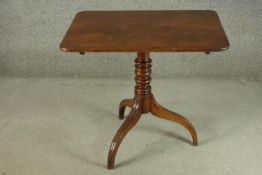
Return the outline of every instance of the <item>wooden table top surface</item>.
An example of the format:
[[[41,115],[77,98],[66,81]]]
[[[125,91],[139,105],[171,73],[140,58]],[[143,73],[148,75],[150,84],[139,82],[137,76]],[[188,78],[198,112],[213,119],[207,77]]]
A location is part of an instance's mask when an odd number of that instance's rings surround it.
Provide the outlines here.
[[[221,51],[227,49],[229,46],[229,42],[216,12],[208,10],[173,10],[169,11],[84,11],[77,13],[62,41],[60,47],[63,51],[78,52],[105,52],[109,51],[118,52],[135,52],[139,51],[154,52],[202,52]]]

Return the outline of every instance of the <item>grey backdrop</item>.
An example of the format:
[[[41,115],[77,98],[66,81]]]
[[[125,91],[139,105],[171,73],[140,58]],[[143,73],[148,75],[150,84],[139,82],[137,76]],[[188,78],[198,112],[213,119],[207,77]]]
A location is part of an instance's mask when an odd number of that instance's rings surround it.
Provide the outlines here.
[[[211,78],[240,78],[254,79],[262,77],[262,51],[261,47],[262,41],[262,0],[256,0],[186,0],[99,0],[38,0],[0,0],[0,74],[10,76],[19,76],[23,77],[32,76],[57,77],[64,76],[89,77],[114,77],[133,78],[133,61],[135,57],[135,53],[92,53],[84,55],[60,52],[59,45],[61,40],[75,14],[79,11],[86,10],[140,10],[149,9],[153,10],[180,9],[211,9],[217,11],[230,41],[230,49],[224,52],[213,53],[209,55],[201,53],[152,53],[154,74],[153,77],[170,78],[182,77]]]

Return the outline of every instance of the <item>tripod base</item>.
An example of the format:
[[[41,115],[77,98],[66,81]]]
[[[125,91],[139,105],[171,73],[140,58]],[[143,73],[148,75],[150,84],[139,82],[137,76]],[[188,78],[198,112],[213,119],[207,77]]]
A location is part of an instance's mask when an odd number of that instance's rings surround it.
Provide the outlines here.
[[[130,112],[121,126],[116,133],[111,144],[108,155],[108,169],[114,168],[114,164],[117,151],[121,143],[126,135],[136,124],[140,120],[141,115],[149,112],[155,116],[161,118],[169,120],[180,124],[186,128],[190,132],[193,141],[193,145],[197,145],[198,141],[196,131],[190,121],[184,117],[161,106],[155,99],[151,91],[150,81],[151,79],[150,75],[151,73],[151,60],[149,57],[149,53],[144,53],[139,52],[137,57],[135,61],[136,63],[135,68],[136,66],[136,74],[135,81],[136,79],[135,96],[133,99],[125,99],[120,102],[119,109],[119,119],[124,119],[124,113],[126,107],[130,107],[131,111]]]

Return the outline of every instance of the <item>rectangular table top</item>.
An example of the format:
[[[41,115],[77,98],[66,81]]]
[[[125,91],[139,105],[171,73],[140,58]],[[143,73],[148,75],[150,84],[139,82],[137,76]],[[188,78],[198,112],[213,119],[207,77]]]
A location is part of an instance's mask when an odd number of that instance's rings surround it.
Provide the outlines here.
[[[77,13],[62,41],[60,47],[63,51],[80,52],[97,52],[101,51],[128,52],[146,51],[147,52],[167,52],[171,51],[180,52],[202,52],[220,51],[229,48],[229,43],[218,16],[215,11],[205,10],[171,10],[169,11],[84,11]]]

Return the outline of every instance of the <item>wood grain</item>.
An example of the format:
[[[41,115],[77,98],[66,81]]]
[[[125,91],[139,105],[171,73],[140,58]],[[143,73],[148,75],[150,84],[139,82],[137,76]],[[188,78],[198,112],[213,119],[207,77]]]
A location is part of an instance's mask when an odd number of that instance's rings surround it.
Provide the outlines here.
[[[172,10],[168,11],[84,11],[77,14],[64,37],[59,47],[64,51],[84,53],[87,52],[100,52],[104,51],[111,52],[137,52],[137,57],[135,60],[135,87],[134,98],[122,100],[119,105],[119,118],[124,119],[125,108],[130,107],[131,111],[115,135],[110,146],[108,156],[108,169],[114,168],[116,154],[118,149],[124,138],[140,119],[141,115],[149,112],[157,117],[173,121],[182,125],[190,132],[194,145],[198,145],[198,140],[196,131],[190,121],[181,115],[171,111],[161,106],[155,99],[151,91],[151,74],[152,60],[149,54],[151,52],[164,52],[168,51],[181,52],[204,52],[208,54],[212,51],[221,51],[229,48],[229,42],[216,12],[207,10]]]
[[[63,51],[80,52],[99,52],[103,51],[126,52],[148,51],[155,52],[175,51],[178,52],[204,52],[219,51],[227,49],[229,47],[229,43],[218,16],[215,11],[203,10],[171,10],[169,11],[83,11],[78,13],[75,17],[60,45],[60,47]]]

